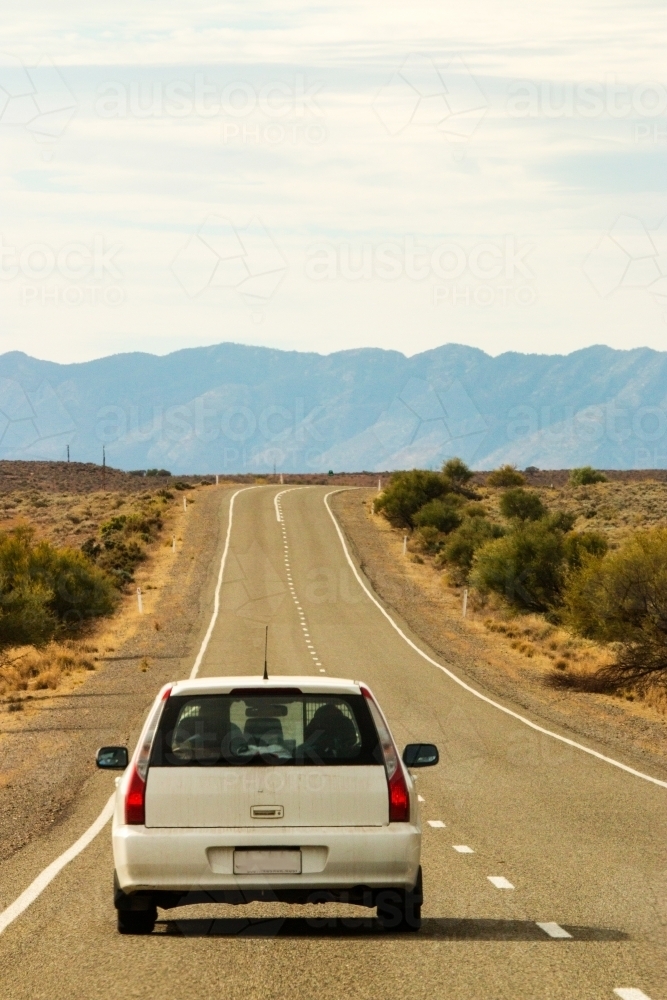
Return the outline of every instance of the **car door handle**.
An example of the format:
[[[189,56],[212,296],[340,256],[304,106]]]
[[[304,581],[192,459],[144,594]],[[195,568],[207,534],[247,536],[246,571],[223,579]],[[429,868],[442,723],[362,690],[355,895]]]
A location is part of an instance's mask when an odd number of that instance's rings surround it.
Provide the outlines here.
[[[250,814],[252,819],[282,819],[284,816],[284,807],[281,805],[256,805],[251,807]]]

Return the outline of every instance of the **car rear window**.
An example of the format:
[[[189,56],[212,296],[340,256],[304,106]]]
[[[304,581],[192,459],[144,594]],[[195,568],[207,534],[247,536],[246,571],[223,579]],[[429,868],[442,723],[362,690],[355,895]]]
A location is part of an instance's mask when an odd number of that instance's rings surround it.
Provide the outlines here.
[[[151,755],[151,766],[245,766],[382,764],[383,759],[376,731],[363,695],[316,695],[300,694],[278,695],[267,692],[254,693],[171,697],[166,703]]]

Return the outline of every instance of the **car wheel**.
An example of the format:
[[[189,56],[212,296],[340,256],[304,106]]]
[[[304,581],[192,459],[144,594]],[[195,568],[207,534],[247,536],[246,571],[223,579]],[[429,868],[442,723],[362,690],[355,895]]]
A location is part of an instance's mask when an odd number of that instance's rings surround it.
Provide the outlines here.
[[[380,893],[377,898],[377,920],[384,929],[400,932],[417,932],[421,927],[421,908],[423,900],[422,871],[420,866],[416,884],[412,890],[386,890]]]
[[[117,925],[118,931],[122,934],[150,934],[154,929],[157,916],[157,910],[155,906],[147,910],[117,910]]]

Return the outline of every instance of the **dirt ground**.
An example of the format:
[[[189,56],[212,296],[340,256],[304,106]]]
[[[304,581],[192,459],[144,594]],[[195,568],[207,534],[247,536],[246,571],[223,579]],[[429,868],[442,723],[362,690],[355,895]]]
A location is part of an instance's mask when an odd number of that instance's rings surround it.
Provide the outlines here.
[[[413,562],[409,551],[403,556],[403,532],[393,530],[384,518],[372,513],[375,491],[355,490],[337,495],[334,500],[335,510],[367,577],[382,600],[397,613],[413,632],[439,654],[457,673],[515,707],[523,708],[544,721],[583,740],[590,737],[607,746],[611,755],[619,753],[650,773],[651,761],[667,761],[667,719],[659,709],[638,701],[614,696],[553,689],[548,683],[548,677],[555,667],[552,658],[544,655],[525,656],[525,643],[489,627],[489,609],[476,610],[472,602],[468,602],[466,618],[462,616],[462,590],[445,585],[445,578],[426,562]]]
[[[56,690],[31,692],[22,712],[9,712],[7,703],[0,712],[0,858],[8,857],[63,816],[94,769],[95,750],[102,744],[127,744],[134,737],[156,692],[163,683],[181,676],[200,624],[202,591],[211,571],[210,551],[217,546],[223,487],[198,490],[186,512],[175,503],[167,543],[156,545],[135,576],[144,593],[143,614],[139,614],[135,593],[126,594],[118,612],[100,625],[89,641],[97,650],[90,657],[95,669],[72,672]],[[177,549],[172,551],[171,532],[177,535]]]

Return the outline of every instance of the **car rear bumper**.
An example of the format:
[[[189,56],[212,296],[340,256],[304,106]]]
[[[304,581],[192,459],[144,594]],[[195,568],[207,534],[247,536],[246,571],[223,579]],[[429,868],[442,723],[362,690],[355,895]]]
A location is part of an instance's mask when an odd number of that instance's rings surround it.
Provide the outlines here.
[[[420,858],[421,830],[409,823],[394,823],[384,827],[340,827],[330,828],[286,827],[263,830],[260,841],[256,829],[240,828],[210,829],[158,829],[139,826],[116,826],[113,831],[113,851],[119,889],[126,894],[149,891],[182,893],[202,891],[241,894],[242,898],[228,900],[243,902],[247,893],[275,893],[277,898],[299,897],[301,893],[319,890],[342,891],[367,887],[372,890],[385,888],[410,889],[416,884]],[[234,875],[233,864],[234,848],[301,848],[303,869],[300,874]]]

